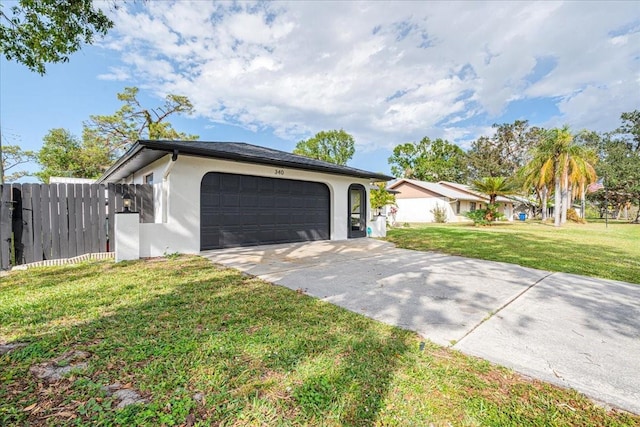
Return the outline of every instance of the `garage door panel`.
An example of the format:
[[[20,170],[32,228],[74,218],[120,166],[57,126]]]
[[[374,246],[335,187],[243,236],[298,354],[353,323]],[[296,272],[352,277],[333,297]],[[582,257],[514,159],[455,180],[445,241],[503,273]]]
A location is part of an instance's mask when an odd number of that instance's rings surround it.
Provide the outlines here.
[[[328,187],[321,183],[262,177],[220,173],[207,173],[203,179],[201,185],[201,248],[205,249],[329,239],[329,214],[330,204]]]
[[[240,197],[240,202],[239,200],[240,207],[247,209],[256,209],[256,205],[258,207],[260,198],[257,194],[247,194]]]
[[[272,195],[268,195],[260,194],[259,196],[259,200],[258,204],[259,208],[268,208],[275,207],[275,201]]]
[[[290,208],[291,201],[289,196],[284,195],[280,194],[276,194],[274,198],[275,200],[275,204],[278,208],[283,209]]]
[[[259,181],[257,177],[249,176],[247,176],[241,179],[241,186],[243,191],[250,191],[255,193],[256,189],[257,191],[259,187]]]
[[[222,207],[238,207],[239,205],[240,198],[238,194],[221,194],[220,197],[220,203]]]
[[[211,210],[213,209],[217,209],[220,205],[220,200],[218,197],[214,198],[213,197],[211,198],[203,201],[203,203],[201,207],[201,209]]]

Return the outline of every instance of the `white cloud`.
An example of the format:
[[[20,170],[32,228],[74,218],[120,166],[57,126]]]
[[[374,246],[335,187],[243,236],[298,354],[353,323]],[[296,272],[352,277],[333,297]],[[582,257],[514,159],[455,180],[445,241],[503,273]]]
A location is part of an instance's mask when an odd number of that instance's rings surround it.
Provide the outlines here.
[[[130,79],[131,77],[127,70],[120,67],[109,67],[109,73],[101,74],[96,77],[101,80],[121,81],[125,81]]]
[[[227,122],[256,130],[272,128],[276,135],[295,140],[322,129],[343,128],[355,135],[360,145],[372,150],[428,136],[451,138],[464,145],[482,133],[508,109],[511,101],[533,98],[552,98],[561,114],[548,123],[591,124],[601,130],[616,127],[620,113],[638,107],[640,56],[640,14],[633,2],[538,2],[534,3],[514,2],[354,2],[226,3],[169,1],[122,7],[112,13],[117,26],[103,46],[121,52],[122,64],[100,78],[122,79],[130,77],[160,94],[179,93],[190,97],[199,114],[216,122]],[[527,79],[540,57],[554,58],[555,68],[533,83]]]

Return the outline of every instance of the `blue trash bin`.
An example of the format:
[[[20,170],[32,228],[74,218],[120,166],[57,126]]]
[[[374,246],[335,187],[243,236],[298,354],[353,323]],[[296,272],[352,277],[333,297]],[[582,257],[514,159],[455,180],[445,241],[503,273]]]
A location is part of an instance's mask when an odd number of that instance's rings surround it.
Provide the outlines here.
[[[525,221],[526,219],[526,213],[519,213],[519,220],[521,221]]]

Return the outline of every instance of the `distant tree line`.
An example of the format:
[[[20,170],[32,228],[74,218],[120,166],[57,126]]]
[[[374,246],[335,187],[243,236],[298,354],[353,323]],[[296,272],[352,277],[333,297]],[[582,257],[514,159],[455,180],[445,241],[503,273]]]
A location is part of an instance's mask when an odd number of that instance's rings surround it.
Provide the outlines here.
[[[527,120],[517,120],[513,123],[495,124],[493,136],[483,136],[472,142],[470,149],[466,152],[456,145],[446,140],[425,137],[419,142],[399,144],[395,148],[388,162],[395,177],[431,181],[452,181],[469,184],[487,194],[516,194],[535,200],[532,204],[544,219],[551,199],[554,207],[554,224],[558,226],[565,222],[574,200],[580,200],[583,216],[585,211],[587,198],[596,204],[603,213],[607,208],[619,215],[623,208],[638,207],[635,222],[640,221],[640,110],[621,114],[621,126],[609,132],[599,133],[585,130],[574,133],[567,127],[548,129],[530,126]],[[496,212],[487,212],[488,218]]]

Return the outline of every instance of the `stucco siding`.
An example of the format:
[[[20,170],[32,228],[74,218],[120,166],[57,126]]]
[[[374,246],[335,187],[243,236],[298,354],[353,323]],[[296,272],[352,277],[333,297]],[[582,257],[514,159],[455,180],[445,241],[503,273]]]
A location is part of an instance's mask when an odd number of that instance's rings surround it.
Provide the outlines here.
[[[396,199],[412,199],[438,196],[425,189],[419,187],[410,183],[405,182],[392,188],[400,193],[396,194]]]
[[[401,224],[406,222],[411,223],[417,223],[434,222],[434,217],[431,211],[437,206],[445,208],[447,213],[448,222],[456,222],[456,216],[449,203],[440,199],[422,197],[424,198],[402,199],[396,199],[396,203],[398,207],[396,215],[396,222]]]
[[[167,253],[177,252],[186,253],[198,253],[200,249],[200,194],[202,177],[209,172],[220,172],[326,183],[330,191],[330,240],[348,239],[348,189],[350,184],[362,184],[367,190],[367,202],[369,196],[368,191],[369,183],[367,179],[285,168],[182,155],[173,163],[163,189],[162,177],[170,161],[169,154],[136,173],[130,180],[135,183],[142,183],[145,175],[154,172],[154,187],[159,184],[161,196],[156,198],[156,206],[160,205],[159,209],[167,214],[156,216],[163,219],[160,224],[142,224],[141,237],[145,243],[141,245],[141,256],[157,256]]]

